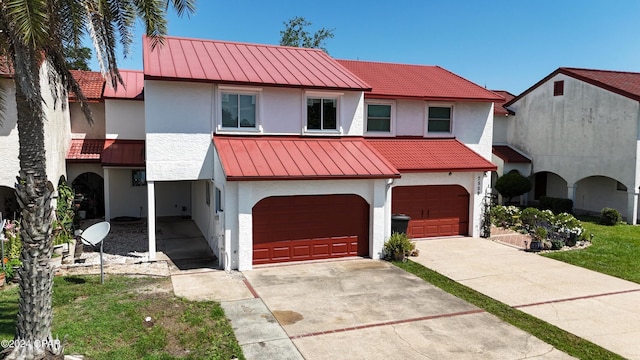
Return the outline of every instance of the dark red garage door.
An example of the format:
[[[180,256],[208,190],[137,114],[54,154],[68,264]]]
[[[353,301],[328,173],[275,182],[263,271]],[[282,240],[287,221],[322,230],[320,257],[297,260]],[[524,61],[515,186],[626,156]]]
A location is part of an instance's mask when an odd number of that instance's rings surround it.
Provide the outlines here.
[[[369,223],[369,205],[364,199],[356,195],[316,195],[312,196],[284,196],[264,198],[253,207],[253,265],[270,263],[368,255]]]
[[[413,238],[459,235],[464,235],[468,234],[469,214],[469,194],[463,187],[455,185],[434,185],[430,186],[406,186],[394,187],[392,191],[392,214],[405,214],[411,217],[408,230],[408,235]]]

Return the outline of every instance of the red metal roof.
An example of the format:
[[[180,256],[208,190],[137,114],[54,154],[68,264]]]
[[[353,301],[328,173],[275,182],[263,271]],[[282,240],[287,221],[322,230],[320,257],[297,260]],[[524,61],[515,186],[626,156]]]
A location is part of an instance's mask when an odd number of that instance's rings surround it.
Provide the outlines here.
[[[507,145],[494,145],[492,148],[492,153],[499,157],[507,163],[531,163],[532,161],[518,151],[511,147]]]
[[[136,167],[145,167],[145,140],[93,139],[72,139],[70,148],[65,159],[70,162],[98,162],[105,166]]]
[[[70,70],[71,74],[78,83],[85,97],[89,100],[101,100],[103,92],[105,85],[105,80],[99,72],[76,70]],[[69,100],[74,102],[75,98],[75,94],[71,93],[69,95]]]
[[[316,49],[252,44],[209,40],[166,37],[164,45],[159,45],[152,51],[149,39],[144,36],[144,70],[145,78],[158,79],[171,79],[189,81],[206,81],[233,84],[285,86],[297,87],[360,90],[367,90],[371,87],[342,66],[323,51]]]
[[[228,180],[306,180],[329,179],[381,178],[392,178],[399,177],[398,171],[362,138],[310,138],[288,137],[236,137],[215,135],[214,142]]]
[[[498,169],[495,165],[455,139],[366,139],[370,144],[387,159],[401,172],[433,172],[492,171]]]
[[[560,67],[540,81],[535,84],[513,99],[504,105],[509,106],[550,79],[559,74],[563,74],[591,84],[640,102],[640,73],[634,72],[611,71],[605,70],[584,69],[578,68]]]
[[[504,116],[511,115],[515,114],[511,111],[507,110],[503,105],[513,99],[516,96],[507,91],[501,90],[493,90],[493,92],[503,97],[505,99],[501,101],[496,101],[494,104],[494,115],[499,115]]]
[[[411,98],[427,100],[468,101],[503,101],[500,96],[449,71],[437,66],[412,65],[348,60],[337,60],[341,64],[372,86],[372,92],[364,94],[367,98]]]
[[[144,74],[142,71],[128,70],[120,70],[120,72],[124,85],[119,83],[116,91],[108,83],[105,87],[104,92],[104,98],[125,99],[131,99],[140,100],[144,99],[143,93],[144,85]]]

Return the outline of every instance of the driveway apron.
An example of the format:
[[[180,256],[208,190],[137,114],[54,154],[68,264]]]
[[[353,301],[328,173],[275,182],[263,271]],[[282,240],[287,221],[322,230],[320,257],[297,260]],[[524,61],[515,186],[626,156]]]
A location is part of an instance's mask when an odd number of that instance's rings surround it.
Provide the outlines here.
[[[640,285],[634,283],[506,246],[486,239],[463,238],[416,241],[421,256],[411,259],[475,290],[539,318],[629,359],[640,359]]]
[[[305,359],[479,359],[516,359],[529,358],[552,359],[568,359],[572,358],[530,335],[386,262],[367,259],[356,259],[258,268],[244,273],[254,293],[260,298]]]

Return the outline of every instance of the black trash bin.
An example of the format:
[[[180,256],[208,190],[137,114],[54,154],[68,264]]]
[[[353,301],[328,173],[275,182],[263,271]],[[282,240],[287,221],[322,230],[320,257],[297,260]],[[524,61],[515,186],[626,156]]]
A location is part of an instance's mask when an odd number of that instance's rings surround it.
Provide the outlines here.
[[[392,233],[396,232],[401,233],[407,233],[408,224],[411,219],[410,217],[404,214],[393,214],[391,218],[392,218],[391,225],[391,231]]]

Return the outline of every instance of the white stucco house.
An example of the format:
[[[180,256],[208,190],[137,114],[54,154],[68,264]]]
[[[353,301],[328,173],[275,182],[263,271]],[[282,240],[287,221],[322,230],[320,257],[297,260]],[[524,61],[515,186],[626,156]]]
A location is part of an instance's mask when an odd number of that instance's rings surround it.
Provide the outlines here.
[[[534,185],[528,200],[536,200],[545,195],[571,199],[577,211],[599,212],[604,207],[611,207],[620,211],[630,224],[636,224],[638,216],[638,190],[640,186],[639,148],[640,120],[640,73],[570,68],[561,67],[503,105],[512,113],[493,133],[511,147],[520,151],[531,160],[531,173]]]
[[[493,102],[503,98],[439,67],[336,60],[320,50],[169,37],[164,46],[151,50],[146,38],[144,49],[144,106],[147,192],[150,254],[155,251],[155,218],[159,216],[158,193],[163,188],[185,188],[185,193],[178,192],[194,220],[225,268],[247,270],[258,264],[351,256],[380,257],[383,243],[390,234],[392,212],[411,215],[410,236],[479,235],[482,200],[490,183],[489,173],[497,168],[492,164]]]
[[[19,151],[19,139],[17,123],[17,113],[15,97],[15,87],[12,70],[3,59],[0,68],[0,81],[4,93],[5,109],[4,117],[0,121],[0,211],[4,218],[13,218],[14,214],[18,209],[14,189],[16,178],[19,173],[20,166],[18,157]],[[41,85],[41,93],[43,98],[45,118],[44,122],[46,157],[46,169],[48,179],[56,186],[61,175],[66,175],[65,154],[69,146],[70,130],[70,116],[67,105],[67,99],[54,100],[48,83],[44,80]],[[41,68],[40,79],[47,79],[48,73],[45,63]]]

